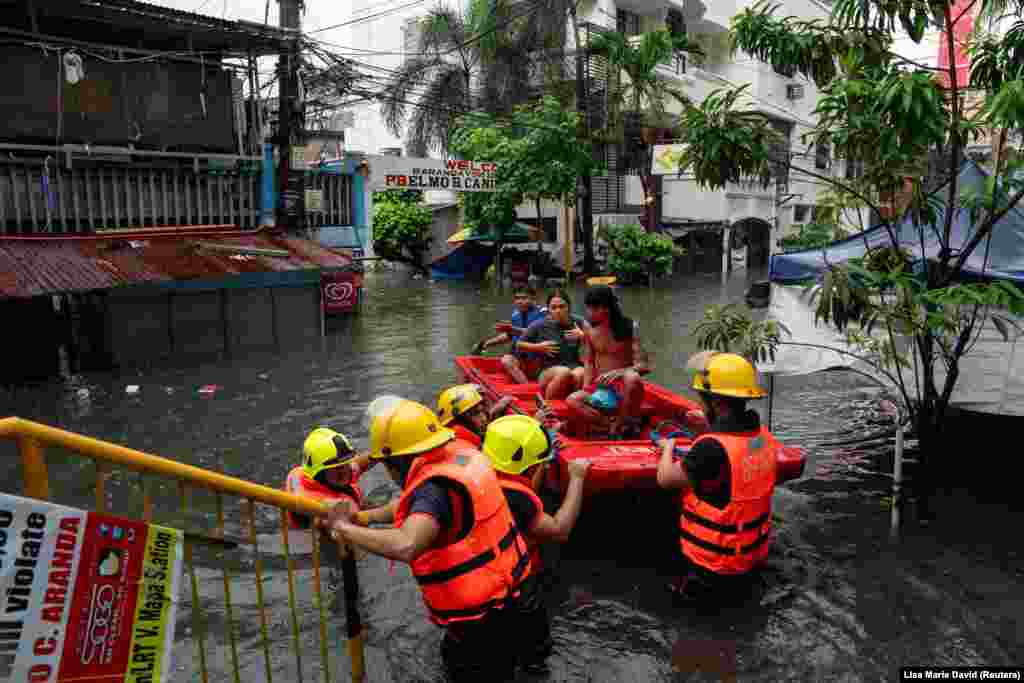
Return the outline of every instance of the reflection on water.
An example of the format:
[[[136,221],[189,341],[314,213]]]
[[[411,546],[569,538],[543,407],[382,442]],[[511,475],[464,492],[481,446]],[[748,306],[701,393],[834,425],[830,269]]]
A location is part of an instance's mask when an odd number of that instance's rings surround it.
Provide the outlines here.
[[[570,544],[554,550],[560,579],[550,590],[556,651],[546,681],[792,680],[884,680],[905,662],[1008,663],[1023,639],[992,637],[978,625],[987,618],[1005,629],[1007,622],[953,608],[957,600],[941,582],[884,549],[886,479],[877,462],[889,446],[882,427],[872,423],[874,390],[842,372],[777,380],[772,422],[779,438],[808,448],[806,477],[781,488],[775,496],[776,536],[768,565],[749,595],[737,595],[717,609],[672,606],[664,587],[674,572],[678,549],[675,502],[665,495],[616,495],[588,501]],[[230,359],[183,359],[172,365],[87,376],[7,390],[1,410],[274,486],[280,486],[308,430],[328,424],[366,446],[360,416],[378,393],[397,393],[432,404],[438,392],[456,379],[452,359],[492,333],[495,319],[508,319],[511,296],[474,283],[429,283],[391,273],[368,276],[367,302],[360,316],[335,321],[322,349]],[[359,561],[363,617],[369,628],[367,671],[372,682],[439,680],[438,629],[429,624],[408,568],[365,555]],[[291,622],[288,574],[276,511],[258,507],[256,522],[269,615],[269,654],[274,681],[321,680],[318,614],[312,583],[310,534],[290,533],[298,623]],[[639,320],[641,332],[655,362],[654,381],[682,391],[686,358],[695,350],[687,330],[708,303],[741,301],[748,279],[741,274],[724,283],[718,276],[692,276],[656,287],[622,290],[625,310]],[[217,547],[196,548],[203,619],[196,625],[190,619],[191,591],[182,591],[174,681],[198,681],[198,651],[191,639],[204,638],[213,681],[230,680],[231,652]],[[254,553],[244,546],[228,552],[241,681],[264,680],[265,664],[254,580]],[[93,469],[59,454],[51,459],[52,477],[63,502],[91,508]],[[339,641],[344,632],[338,573],[327,569],[325,606],[330,612],[329,654],[332,680],[342,680],[347,664]],[[119,472],[108,485],[114,511],[138,512],[141,479]],[[175,490],[151,486],[166,523],[182,523]],[[361,482],[376,501],[386,500],[396,489],[378,468]],[[233,503],[227,507],[226,535],[246,537],[246,521]],[[215,507],[211,497],[194,496],[188,518],[211,520]],[[290,649],[297,629],[304,654],[299,662]],[[891,623],[893,609],[916,623]],[[212,396],[198,393],[200,386],[220,385]],[[575,289],[574,308],[581,313],[582,289]],[[135,395],[124,390],[130,383],[142,387]],[[8,491],[19,486],[12,473]]]

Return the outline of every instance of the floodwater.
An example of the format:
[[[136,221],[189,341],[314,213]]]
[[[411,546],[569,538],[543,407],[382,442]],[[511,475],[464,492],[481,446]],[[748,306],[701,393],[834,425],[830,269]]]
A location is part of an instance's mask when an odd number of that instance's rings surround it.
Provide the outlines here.
[[[804,479],[783,485],[775,494],[776,533],[763,579],[747,593],[729,596],[718,608],[674,606],[665,590],[678,558],[673,500],[657,494],[612,496],[589,500],[570,542],[552,553],[559,579],[550,594],[555,650],[538,681],[895,681],[900,665],[1012,665],[1024,649],[1024,574],[1019,545],[1020,518],[997,505],[971,529],[909,527],[900,546],[886,543],[891,438],[874,406],[875,390],[848,373],[826,373],[776,382],[773,429],[783,441],[805,446],[809,459]],[[295,463],[305,434],[316,425],[330,425],[366,443],[360,416],[375,395],[392,392],[432,404],[438,392],[456,379],[452,357],[465,352],[510,314],[509,293],[474,283],[431,283],[394,272],[368,274],[366,305],[359,316],[335,321],[322,348],[230,359],[182,359],[158,367],[92,374],[4,390],[0,414],[14,414],[277,487]],[[185,573],[179,609],[172,681],[199,681],[200,651],[214,680],[266,681],[252,550],[197,546],[195,575],[203,616],[193,621],[191,578]],[[440,681],[439,630],[428,623],[409,569],[370,556],[359,559],[362,616],[368,627],[367,669],[370,682]],[[297,619],[292,621],[287,566],[275,511],[258,506],[256,520],[267,612],[268,652],[273,681],[324,680],[309,535],[290,533]],[[688,329],[708,303],[740,302],[753,271],[724,281],[717,275],[687,276],[657,287],[622,290],[626,312],[636,318],[656,366],[653,381],[683,390],[685,360],[695,349]],[[94,468],[56,453],[49,461],[58,501],[92,508]],[[347,680],[336,571],[324,570],[330,681]],[[156,485],[158,522],[213,526],[217,502],[208,495],[190,499],[190,513],[177,513],[177,493]],[[139,514],[141,479],[118,472],[105,488],[113,513]],[[397,492],[379,467],[361,482],[373,503],[382,503]],[[227,537],[247,536],[247,518],[235,500],[223,504]],[[21,490],[15,468],[5,464],[6,491]],[[298,662],[289,647],[297,635],[303,649]],[[224,601],[224,559],[232,598]],[[211,396],[196,392],[203,385],[219,385]]]

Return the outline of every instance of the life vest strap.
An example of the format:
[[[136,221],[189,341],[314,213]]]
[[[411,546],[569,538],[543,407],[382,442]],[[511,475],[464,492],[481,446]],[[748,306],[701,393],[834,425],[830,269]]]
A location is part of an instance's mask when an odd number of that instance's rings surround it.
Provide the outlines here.
[[[766,532],[762,533],[755,541],[737,548],[733,547],[725,547],[709,542],[681,529],[680,536],[686,541],[711,552],[732,556],[749,553],[761,546],[768,540],[770,533]]]
[[[717,523],[702,516],[684,507],[682,514],[688,520],[712,530],[723,533],[734,534],[753,528],[758,527],[767,522],[770,517],[770,512],[765,513],[747,523],[733,524],[726,525]]]
[[[463,562],[444,570],[416,576],[416,580],[421,586],[447,582],[480,568],[495,560],[497,556],[493,549],[489,549]],[[498,548],[502,551],[507,550],[514,542],[518,532],[513,525],[507,534],[499,541]]]
[[[431,614],[442,620],[447,620],[459,618],[463,618],[482,617],[493,608],[500,608],[505,606],[506,599],[494,599],[486,602],[481,605],[469,608],[446,610],[440,610],[430,609]]]

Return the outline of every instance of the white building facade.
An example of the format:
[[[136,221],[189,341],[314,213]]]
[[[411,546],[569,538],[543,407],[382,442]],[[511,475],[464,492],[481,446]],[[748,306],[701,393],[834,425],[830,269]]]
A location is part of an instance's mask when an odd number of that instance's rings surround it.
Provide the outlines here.
[[[746,7],[745,0],[595,0],[581,10],[584,40],[598,32],[612,30],[634,35],[664,27],[670,12],[681,14],[688,33],[705,48],[705,58],[662,65],[661,74],[698,102],[716,89],[748,84],[746,105],[770,118],[775,126],[787,133],[793,163],[822,175],[847,173],[828,151],[811,149],[800,139],[814,124],[813,113],[818,97],[815,85],[798,75],[781,75],[769,65],[741,53],[731,57],[726,40],[730,19]],[[718,263],[701,263],[699,270],[730,269],[745,262],[740,253],[745,251],[753,265],[764,264],[781,236],[812,220],[820,183],[798,173],[790,173],[787,182],[763,188],[754,184],[733,186],[721,191],[700,190],[692,179],[663,175],[660,188],[662,225],[675,237],[685,242],[689,251],[703,252]],[[417,19],[424,13],[421,5],[389,12],[386,17],[372,18],[382,9],[379,0],[354,0],[348,38],[343,41],[363,68],[381,87],[400,64],[418,52]],[[608,175],[594,180],[593,200],[594,226],[638,221],[643,199],[640,180],[635,171],[621,171],[618,161],[626,147],[610,145],[604,152]],[[387,131],[376,102],[362,102],[346,108],[352,114],[351,125],[345,128],[347,151],[369,154],[404,154],[404,141]],[[567,240],[572,239],[571,215],[555,204],[541,205],[550,241],[545,250],[563,253]],[[810,19],[827,19],[829,8],[817,0],[784,0],[778,14]],[[590,59],[587,66],[590,86],[609,75]],[[529,223],[537,219],[535,207],[530,204],[520,207],[519,216]],[[736,246],[737,260],[726,256]]]

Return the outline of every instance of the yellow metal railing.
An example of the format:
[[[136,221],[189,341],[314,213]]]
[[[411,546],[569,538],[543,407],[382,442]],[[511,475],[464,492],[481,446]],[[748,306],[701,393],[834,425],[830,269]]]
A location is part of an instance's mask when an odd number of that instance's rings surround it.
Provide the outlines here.
[[[226,550],[242,542],[252,546],[257,608],[259,612],[260,636],[265,682],[273,683],[270,624],[280,623],[268,620],[264,580],[265,576],[257,532],[257,504],[274,507],[278,512],[286,568],[291,626],[290,643],[295,656],[296,680],[303,681],[302,640],[296,586],[296,567],[290,548],[288,512],[309,516],[323,514],[324,508],[319,503],[278,490],[122,446],[15,417],[0,418],[0,438],[16,440],[21,462],[25,496],[43,500],[51,500],[51,489],[45,447],[58,447],[95,462],[95,507],[97,512],[132,517],[109,507],[107,486],[113,466],[177,482],[181,518],[184,527],[193,511],[193,492],[201,490],[211,492],[215,499],[215,527],[199,532],[185,527],[185,562],[191,596],[192,636],[197,648],[197,661],[202,682],[211,681],[206,622],[194,554],[194,545],[220,547],[224,614],[227,621],[227,664],[234,683],[241,683],[240,653],[232,593],[233,579]],[[319,655],[324,683],[331,683],[328,635],[328,618],[321,583],[321,560],[323,553],[320,534],[312,533],[313,604],[319,623]],[[360,626],[358,633],[349,632],[346,637],[352,681],[362,681],[364,677],[363,634]],[[225,536],[225,495],[240,498],[244,539],[232,540]],[[142,476],[142,521],[152,522],[155,504],[149,482]],[[353,562],[347,562],[348,571],[354,572]],[[345,576],[346,581],[354,580],[355,576]],[[338,547],[339,557],[346,551]]]

